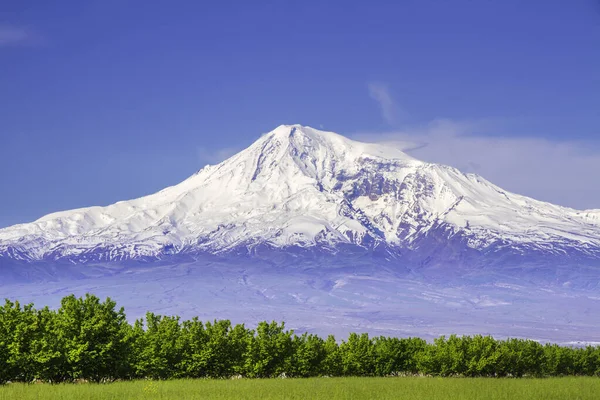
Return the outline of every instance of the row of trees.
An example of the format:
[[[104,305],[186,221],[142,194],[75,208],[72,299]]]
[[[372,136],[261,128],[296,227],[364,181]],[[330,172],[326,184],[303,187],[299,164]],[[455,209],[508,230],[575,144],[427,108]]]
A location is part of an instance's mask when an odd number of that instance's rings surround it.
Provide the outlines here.
[[[600,347],[572,348],[517,339],[497,340],[488,336],[441,337],[430,343],[418,338],[370,337],[366,334],[350,334],[347,340],[338,343],[332,335],[326,339],[310,334],[296,335],[282,324],[262,322],[254,330],[222,320],[204,323],[196,319],[181,321],[179,317],[162,316],[149,313],[132,325],[128,323],[123,309],[116,309],[116,303],[109,299],[102,302],[92,294],[81,298],[70,296],[63,298],[59,310],[39,309],[7,300],[0,310],[0,382],[41,380],[53,382],[66,382],[81,379],[99,382],[120,379],[151,378],[155,379],[245,376],[250,377],[275,377],[284,374],[289,377],[332,376],[384,376],[398,374],[419,374],[445,376],[516,376],[600,375]]]

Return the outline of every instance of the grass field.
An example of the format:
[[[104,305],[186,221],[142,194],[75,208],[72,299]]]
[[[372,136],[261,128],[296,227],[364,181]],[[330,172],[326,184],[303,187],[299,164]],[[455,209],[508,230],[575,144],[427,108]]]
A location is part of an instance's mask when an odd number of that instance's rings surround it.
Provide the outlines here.
[[[77,400],[98,399],[256,399],[264,400],[277,399],[387,399],[468,400],[475,399],[498,400],[512,399],[543,400],[564,399],[575,400],[600,399],[600,378],[568,378],[530,379],[444,378],[334,378],[242,380],[193,380],[120,382],[100,385],[90,384],[63,384],[59,385],[39,384],[10,384],[0,388],[0,399],[22,400],[35,399]]]

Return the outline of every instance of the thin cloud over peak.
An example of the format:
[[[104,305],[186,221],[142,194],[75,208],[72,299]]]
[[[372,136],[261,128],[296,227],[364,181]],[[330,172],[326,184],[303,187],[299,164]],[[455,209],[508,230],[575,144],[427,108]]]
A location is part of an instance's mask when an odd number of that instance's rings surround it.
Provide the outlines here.
[[[378,103],[381,111],[382,116],[386,123],[390,125],[397,123],[400,115],[400,109],[391,94],[387,84],[380,82],[371,82],[367,84],[370,97]]]

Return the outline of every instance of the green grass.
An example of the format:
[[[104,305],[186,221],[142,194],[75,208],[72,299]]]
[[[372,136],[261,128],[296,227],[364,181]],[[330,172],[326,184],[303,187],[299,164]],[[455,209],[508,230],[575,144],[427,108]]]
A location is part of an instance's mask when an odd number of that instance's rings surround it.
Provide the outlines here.
[[[119,382],[110,384],[62,384],[58,385],[42,384],[10,384],[0,388],[0,399],[22,400],[35,399],[77,400],[98,399],[256,399],[262,400],[279,399],[386,399],[469,400],[474,399],[497,400],[513,399],[542,400],[564,399],[575,400],[600,399],[600,378],[573,377],[540,379],[440,378],[327,378],[293,379],[188,380]]]

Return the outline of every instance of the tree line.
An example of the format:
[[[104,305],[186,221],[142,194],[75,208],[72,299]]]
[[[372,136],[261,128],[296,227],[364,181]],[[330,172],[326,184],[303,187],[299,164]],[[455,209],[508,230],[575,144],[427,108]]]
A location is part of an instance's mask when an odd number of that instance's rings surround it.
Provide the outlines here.
[[[277,377],[348,376],[431,375],[435,376],[504,377],[580,375],[600,376],[600,347],[572,348],[520,339],[497,340],[489,336],[443,336],[430,343],[418,338],[371,337],[367,334],[350,334],[347,339],[339,342],[331,335],[325,339],[313,334],[296,335],[282,323],[261,321],[254,330],[242,324],[233,325],[227,319],[201,323],[197,318],[183,321],[177,316],[163,316],[150,313],[132,324],[128,322],[123,308],[117,309],[116,303],[109,298],[102,302],[98,297],[89,294],[78,299],[73,295],[63,298],[59,309],[35,309],[32,304],[25,305],[7,300],[0,310],[0,383],[11,381],[29,382],[39,380],[56,383],[83,380],[99,382],[121,379],[222,378],[237,376],[256,378]]]

